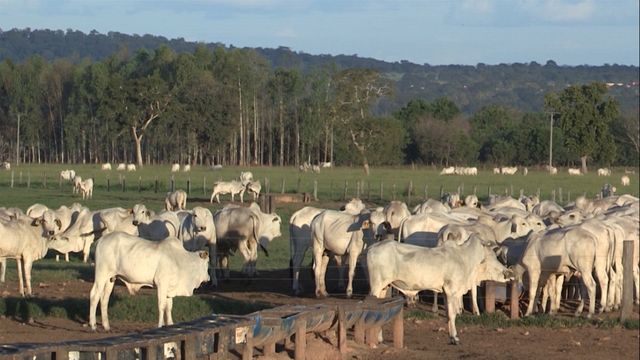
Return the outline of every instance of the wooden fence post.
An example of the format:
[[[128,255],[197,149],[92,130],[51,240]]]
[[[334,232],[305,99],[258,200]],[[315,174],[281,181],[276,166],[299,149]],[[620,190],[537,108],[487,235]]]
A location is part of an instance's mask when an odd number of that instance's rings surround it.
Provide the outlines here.
[[[428,198],[428,184],[425,184],[424,191],[424,200],[426,201]]]
[[[346,201],[347,197],[348,185],[348,180],[345,180],[343,196],[343,201]]]
[[[413,183],[411,179],[409,182],[408,188],[408,192],[407,203],[409,206],[411,203],[411,195],[413,188]]]
[[[536,195],[539,199],[540,197],[541,192],[540,194],[540,188],[537,188],[537,189]]]
[[[126,181],[125,177],[123,177],[121,182],[122,186],[122,192],[125,192],[126,190],[126,186],[125,181]]]
[[[625,240],[623,243],[623,281],[621,310],[620,321],[622,322],[632,317],[631,316],[633,311],[634,286],[633,271],[634,264],[633,261],[634,244],[632,240]]]
[[[510,196],[514,197],[513,196],[513,184],[510,184]]]
[[[519,319],[519,297],[520,293],[518,281],[514,280],[509,283],[510,289],[510,319]]]
[[[439,197],[441,200],[444,193],[444,189],[442,185],[440,187],[440,197]]]
[[[339,350],[341,354],[345,354],[348,350],[347,343],[347,337],[346,318],[343,306],[338,306],[338,342]]]
[[[559,193],[559,202],[562,203],[563,203],[563,193],[562,188],[559,188],[558,195]]]
[[[110,179],[111,178],[107,177],[107,187],[106,185],[107,189],[107,192],[110,192]]]
[[[270,183],[269,178],[265,178],[265,182],[266,192],[269,193],[270,193]]]
[[[141,176],[139,176],[138,192],[140,193],[142,190],[142,186],[141,182],[142,184]]]
[[[369,181],[367,181],[367,201],[370,201],[371,197],[371,182]]]
[[[361,191],[360,186],[360,184],[361,186],[360,181],[356,181],[356,198],[360,198],[360,193]]]
[[[473,195],[477,195],[477,187],[475,184],[473,187]]]
[[[491,187],[489,184],[488,189],[488,196],[487,194],[488,200],[491,196]]]
[[[172,174],[170,181],[170,191],[173,192],[175,191],[175,179],[173,175]]]
[[[206,196],[206,176],[203,176],[203,187],[202,185],[203,192],[203,196]]]
[[[331,180],[330,185],[330,200],[333,200],[334,196],[334,191],[333,180]]]
[[[30,174],[30,172],[28,172],[27,177],[27,188],[30,188],[31,179]]]
[[[392,189],[392,200],[396,200],[396,183],[394,183]]]
[[[47,186],[47,178],[46,173],[43,173],[43,188],[46,188]]]
[[[157,176],[156,176],[154,180],[155,180],[154,183],[154,192],[157,193],[158,193],[159,187],[159,182]]]
[[[12,169],[11,174],[11,186],[9,187],[13,188],[14,186],[14,172]],[[61,179],[60,181],[60,188],[61,186]]]
[[[187,182],[187,194],[190,195],[191,195],[191,181],[190,177],[188,177]]]
[[[556,191],[554,188],[552,191],[552,201],[556,202]]]
[[[394,348],[402,349],[404,345],[404,340],[403,311],[403,307],[400,307],[400,311],[393,320],[393,340]]]
[[[296,324],[295,341],[295,345],[294,356],[295,360],[305,360],[306,358],[305,351],[306,353],[306,319],[297,319]]]
[[[284,194],[285,192],[285,180],[286,179],[282,178],[281,189],[281,193]]]
[[[380,186],[380,201],[384,200],[383,199],[383,190],[384,184],[383,186],[383,182],[381,179]]]
[[[300,193],[301,191],[301,179],[298,175],[297,182],[296,193]]]

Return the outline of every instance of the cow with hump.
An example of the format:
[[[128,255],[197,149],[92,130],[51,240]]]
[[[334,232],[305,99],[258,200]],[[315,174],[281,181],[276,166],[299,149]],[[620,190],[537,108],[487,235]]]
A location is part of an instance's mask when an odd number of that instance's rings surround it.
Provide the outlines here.
[[[228,206],[214,213],[213,217],[216,231],[217,245],[217,251],[220,257],[220,267],[224,272],[223,276],[227,279],[229,274],[228,263],[228,257],[237,249],[244,257],[243,271],[246,275],[253,276],[257,275],[256,266],[259,246],[268,257],[268,245],[275,238],[281,236],[281,217],[274,213],[263,213],[257,203],[253,203],[248,207]]]
[[[384,297],[389,286],[393,287],[402,293],[408,298],[414,298],[421,290],[430,290],[445,293],[446,297],[450,342],[458,345],[459,339],[455,325],[455,318],[462,310],[462,296],[474,286],[477,281],[486,280],[505,282],[513,278],[513,272],[505,267],[498,261],[494,252],[483,244],[479,237],[472,235],[468,240],[460,244],[455,241],[447,241],[442,246],[434,248],[426,248],[414,245],[404,244],[389,240],[378,243],[370,247],[367,253],[367,264],[370,286],[370,294],[378,298]]]
[[[142,287],[156,287],[157,291],[159,317],[158,326],[173,325],[172,312],[173,296],[192,296],[194,289],[199,287],[201,283],[208,281],[209,256],[206,251],[190,252],[184,249],[182,241],[174,237],[159,241],[151,241],[120,232],[115,232],[102,237],[95,249],[95,279],[90,294],[90,312],[89,316],[91,329],[96,331],[96,310],[99,303],[103,328],[109,332],[108,306],[109,298],[117,279],[124,282],[130,294],[134,294]]]

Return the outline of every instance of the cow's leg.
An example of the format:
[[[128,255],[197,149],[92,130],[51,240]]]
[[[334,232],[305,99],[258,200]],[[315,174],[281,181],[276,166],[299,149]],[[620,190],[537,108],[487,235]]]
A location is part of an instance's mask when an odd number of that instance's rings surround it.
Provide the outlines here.
[[[530,316],[533,312],[537,295],[538,288],[538,284],[540,273],[529,272],[529,300],[525,316]]]
[[[85,239],[85,241],[82,252],[83,252],[83,262],[86,263],[88,262],[90,254],[90,248],[92,243],[93,242],[88,239]]]
[[[231,192],[231,201],[234,202],[234,198],[235,194],[234,192]]]
[[[18,257],[17,259],[16,257],[17,268],[17,272],[19,283],[19,292],[22,297],[26,296],[25,295],[24,286],[24,282],[22,265],[22,261],[20,257]]]
[[[223,279],[228,280],[229,276],[228,257],[228,254],[223,254],[220,258],[220,267],[222,270]]]
[[[55,259],[56,262],[59,262],[60,258],[60,254],[56,254]]]
[[[100,303],[102,323],[105,331],[110,331],[110,326],[108,316],[108,310],[109,298],[115,284],[115,278],[107,279],[107,280],[104,286],[104,289],[100,295],[101,295]]]
[[[158,284],[157,289],[158,315],[159,313],[158,328],[165,326],[165,318],[168,298],[166,295],[165,285]]]
[[[32,260],[28,258],[24,258],[23,261],[25,279],[26,287],[26,293],[27,297],[31,297],[32,295],[31,276],[32,264]]]
[[[438,308],[438,295],[439,293],[437,291],[433,291],[433,298],[432,311],[433,313],[437,313],[439,309]]]
[[[348,282],[347,286],[346,293],[347,298],[351,298],[353,293],[353,281],[355,273],[356,263],[357,265],[357,259],[360,253],[361,252],[352,249],[349,253],[348,260]]]
[[[635,293],[636,297],[635,302],[636,305],[640,304],[640,265],[637,265],[637,261],[633,263],[635,264],[633,271],[634,280],[635,286]],[[637,248],[638,244],[636,243],[635,245],[637,250]]]
[[[7,259],[5,258],[0,258],[0,282],[4,283],[5,282],[6,274],[6,263]]]
[[[450,340],[451,344],[458,345],[460,341],[457,335],[457,329],[456,331],[455,321],[458,310],[457,309],[462,300],[460,296],[453,296],[446,293],[446,301],[448,320],[448,325]]]
[[[601,266],[597,266],[598,264],[596,263],[595,271],[598,282],[601,289],[600,304],[599,313],[610,311],[610,307],[607,302],[608,298],[608,293],[609,277],[607,273],[607,268],[606,264],[601,264]],[[589,302],[590,300],[590,309],[592,301],[595,304],[595,295],[593,301],[590,295]]]
[[[101,300],[102,294],[104,290],[104,283],[98,278],[96,278],[90,292],[90,305],[89,324],[92,330],[96,331],[96,312],[98,304]],[[102,315],[104,321],[105,315],[103,312]]]
[[[173,325],[172,312],[173,298],[171,297],[166,297],[165,308],[165,313],[166,325]]]
[[[325,249],[314,246],[314,271],[316,286],[316,297],[321,298],[328,296],[326,289],[325,280],[326,270],[328,263],[329,257],[323,253]]]
[[[250,276],[252,275],[251,270],[252,272],[252,261],[253,257],[252,252],[247,246],[247,241],[240,241],[238,244],[238,250],[242,255],[244,259],[243,269],[242,269],[244,274]]]
[[[69,262],[69,253],[67,253],[69,252],[65,253],[65,262]]]
[[[472,287],[471,286],[472,304],[473,314],[476,315],[480,315],[479,307],[478,306],[477,291],[478,285],[474,283]],[[463,304],[461,303],[460,309],[464,308],[463,307]]]
[[[586,318],[591,318],[595,311],[596,299],[595,301],[596,289],[596,283],[590,271],[584,271],[586,272],[581,272],[582,276],[582,281],[583,285],[582,290],[582,297],[580,301],[579,309],[580,311],[576,311],[576,315],[580,315],[584,306],[584,302],[586,297],[588,296],[589,302],[589,312]],[[586,291],[587,294],[585,294],[585,287]]]
[[[239,193],[241,203],[243,203],[243,197],[244,191],[241,191],[240,194]]]
[[[547,281],[542,289],[540,305],[541,311],[542,313],[546,313],[547,306],[547,302],[550,301],[550,313],[553,306],[553,302],[555,297],[556,279],[556,275],[550,275]]]

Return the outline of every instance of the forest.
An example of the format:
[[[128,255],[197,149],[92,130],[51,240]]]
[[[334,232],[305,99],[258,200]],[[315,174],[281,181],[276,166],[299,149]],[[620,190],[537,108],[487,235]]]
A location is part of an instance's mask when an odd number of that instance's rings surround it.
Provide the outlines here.
[[[607,165],[638,166],[638,67],[619,65],[561,67],[550,60],[546,64],[452,65],[419,65],[404,61],[392,63],[346,55],[331,56],[296,53],[286,48],[270,49],[235,48],[159,37],[90,32],[16,29],[0,33],[0,161],[97,163],[104,162],[221,164],[294,165],[331,161],[339,165],[394,165],[413,163],[441,165],[469,164],[538,165],[548,160],[550,122],[553,118],[554,163],[564,165],[585,162]]]

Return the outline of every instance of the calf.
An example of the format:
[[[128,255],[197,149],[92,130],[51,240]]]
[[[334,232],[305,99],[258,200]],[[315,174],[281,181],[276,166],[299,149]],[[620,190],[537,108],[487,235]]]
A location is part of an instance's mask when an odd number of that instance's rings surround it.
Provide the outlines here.
[[[187,193],[183,190],[177,190],[173,192],[168,192],[165,199],[165,210],[170,211],[175,211],[182,210],[186,209]]]
[[[213,203],[214,197],[218,203],[220,203],[219,194],[231,194],[231,201],[234,201],[235,194],[239,194],[241,202],[243,202],[243,195],[246,189],[246,185],[239,181],[233,180],[229,182],[225,182],[221,181],[214,183],[213,191],[211,197],[210,202]]]

